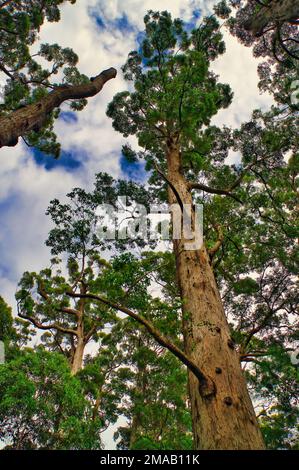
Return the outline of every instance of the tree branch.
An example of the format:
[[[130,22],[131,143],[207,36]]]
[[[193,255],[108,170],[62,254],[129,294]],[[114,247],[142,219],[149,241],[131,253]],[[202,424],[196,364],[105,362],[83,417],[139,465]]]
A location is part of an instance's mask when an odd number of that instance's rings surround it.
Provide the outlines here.
[[[222,189],[212,188],[203,184],[195,182],[189,182],[188,186],[189,190],[197,189],[209,193],[213,194],[224,195],[232,198],[236,201],[241,204],[243,204],[243,202],[228,190]]]
[[[0,70],[1,70],[12,80],[14,80],[14,77],[10,72],[1,62],[0,64]]]
[[[118,72],[113,68],[105,70],[95,77],[90,79],[89,83],[77,85],[67,85],[59,86],[54,90],[37,102],[23,107],[6,116],[0,117],[0,148],[4,146],[15,146],[18,142],[18,138],[31,131],[41,128],[46,119],[53,110],[61,105],[64,101],[81,99],[91,97],[99,93],[107,81],[115,77]]]
[[[107,299],[91,293],[82,294],[78,294],[71,292],[66,293],[71,297],[80,298],[89,298],[100,302],[114,309],[124,313],[135,320],[140,324],[143,325],[153,338],[162,346],[171,352],[184,364],[188,367],[198,379],[200,386],[202,396],[210,396],[215,394],[215,386],[211,379],[203,373],[195,363],[179,348],[167,338],[162,335],[149,321],[142,316],[134,312],[126,307],[113,302]]]

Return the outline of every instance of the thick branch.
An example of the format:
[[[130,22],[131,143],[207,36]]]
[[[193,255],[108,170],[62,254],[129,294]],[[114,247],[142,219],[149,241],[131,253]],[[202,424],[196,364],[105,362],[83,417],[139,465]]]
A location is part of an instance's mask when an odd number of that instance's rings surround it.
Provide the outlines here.
[[[14,80],[14,77],[5,66],[1,63],[0,64],[0,70],[1,70],[12,80]]]
[[[205,392],[209,390],[211,395],[211,381],[198,367],[191,359],[187,357],[185,353],[167,338],[162,335],[150,322],[140,315],[135,313],[126,307],[113,302],[107,299],[91,293],[82,294],[70,292],[67,294],[72,297],[80,298],[81,297],[96,300],[114,309],[122,312],[134,319],[140,324],[144,326],[153,338],[162,346],[171,352],[184,364],[189,368],[197,378],[200,384],[202,393],[206,396]]]
[[[4,8],[6,6],[12,2],[14,0],[8,0],[4,1],[4,2],[0,4],[0,9]]]
[[[91,97],[99,93],[107,81],[115,77],[117,72],[113,67],[102,72],[96,77],[91,79],[89,83],[71,86],[67,85],[58,87],[36,103],[20,108],[8,115],[0,118],[0,148],[4,146],[14,146],[18,143],[18,138],[30,131],[40,129],[51,112],[62,104],[65,100],[76,100]]]

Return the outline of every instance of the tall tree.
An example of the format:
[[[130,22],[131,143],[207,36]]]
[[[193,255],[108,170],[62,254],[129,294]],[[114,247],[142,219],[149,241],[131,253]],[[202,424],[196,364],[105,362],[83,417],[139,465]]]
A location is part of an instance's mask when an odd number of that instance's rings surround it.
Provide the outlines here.
[[[116,70],[111,68],[100,73],[94,77],[90,78],[80,73],[77,68],[78,56],[69,48],[63,48],[57,44],[41,44],[37,52],[33,55],[30,47],[37,42],[39,31],[45,21],[56,22],[60,20],[60,6],[67,1],[75,4],[75,0],[55,0],[48,1],[36,0],[24,1],[17,1],[5,2],[0,5],[0,77],[5,80],[4,93],[0,105],[0,148],[4,146],[15,146],[18,142],[19,137],[23,138],[27,144],[58,157],[60,150],[60,146],[53,131],[54,120],[58,117],[60,105],[66,101],[71,99],[71,109],[80,111],[87,103],[86,98],[91,97],[99,93],[106,82],[116,76]],[[43,61],[48,62],[49,68],[43,67]],[[54,79],[60,73],[59,81]]]
[[[249,163],[240,174],[224,165],[226,186],[213,186],[221,163],[211,151],[219,136],[214,128],[206,128],[219,108],[228,106],[231,100],[231,92],[228,86],[217,83],[216,78],[209,70],[209,62],[226,50],[218,29],[218,24],[214,18],[207,18],[199,28],[188,35],[184,30],[181,20],[172,20],[168,12],[158,13],[149,12],[145,19],[146,35],[139,52],[132,52],[123,70],[126,80],[133,81],[134,91],[119,93],[109,105],[107,115],[113,118],[113,126],[125,136],[137,134],[139,145],[144,148],[149,168],[154,168],[157,176],[161,176],[168,186],[167,194],[168,202],[193,207],[194,201],[192,190],[199,190],[209,194],[218,194],[230,199],[239,199],[235,193],[247,172],[255,165],[256,161]],[[206,245],[196,249],[189,248],[190,240],[181,238],[173,241],[178,285],[182,301],[184,346],[186,352],[202,373],[202,380],[189,371],[189,383],[195,448],[210,449],[260,449],[264,445],[240,365],[239,357],[232,338],[210,262],[210,256],[222,240],[217,240],[210,251]],[[195,215],[192,208],[193,228]],[[205,177],[205,183],[200,182],[200,178]]]
[[[206,378],[195,362],[183,349],[181,338],[182,305],[175,277],[175,258],[172,253],[145,252],[137,256],[127,253],[115,257],[108,263],[101,260],[98,252],[107,248],[126,250],[144,246],[145,240],[104,240],[99,237],[98,227],[104,222],[95,207],[104,202],[116,208],[118,196],[125,195],[131,204],[135,199],[148,205],[149,200],[158,202],[161,196],[154,183],[151,193],[131,182],[115,181],[107,175],[98,174],[93,192],[89,193],[77,188],[70,193],[68,205],[53,200],[48,211],[55,224],[47,241],[54,255],[67,255],[69,276],[67,281],[52,269],[24,276],[18,298],[25,317],[38,317],[37,324],[55,333],[44,335],[43,340],[46,348],[63,354],[71,361],[73,349],[68,340],[68,333],[54,330],[53,319],[65,328],[73,327],[74,319],[69,315],[70,299],[84,301],[84,330],[94,324],[97,329],[93,337],[93,356],[85,355],[84,366],[76,375],[83,381],[86,397],[92,406],[92,419],[99,418],[101,431],[123,413],[128,418],[128,427],[118,429],[119,446],[123,448],[190,448],[191,443],[188,431],[189,410],[185,407],[184,374],[176,359],[161,350],[160,345],[176,356],[201,381]],[[287,437],[282,429],[277,430],[279,423],[293,423],[294,413],[293,383],[295,369],[281,352],[288,347],[295,334],[295,323],[292,319],[297,307],[293,275],[295,268],[294,234],[291,229],[293,197],[292,170],[286,165],[279,168],[279,174],[265,182],[266,193],[261,187],[266,171],[262,171],[262,179],[258,182],[254,173],[243,175],[246,186],[238,190],[238,198],[250,200],[250,207],[238,203],[230,197],[223,198],[219,195],[208,199],[205,194],[200,199],[205,205],[205,237],[210,259],[230,320],[231,344],[246,371],[252,394],[265,407],[259,411],[268,445],[288,445]],[[252,124],[235,133],[233,140],[245,156],[264,153],[273,166],[278,164],[277,141],[273,151],[263,144],[263,129]],[[278,369],[279,360],[283,362],[285,373],[290,381],[288,406],[280,407],[277,419],[275,412],[282,394],[277,386],[270,394],[270,379],[273,373],[279,382],[282,372]],[[218,187],[223,177],[227,179],[228,168],[222,167],[222,174],[215,169],[214,177]],[[49,297],[47,302],[38,300],[41,281]],[[123,313],[132,318],[128,321],[116,319],[114,311]],[[156,299],[151,292],[153,283],[161,288]],[[131,217],[135,210],[133,205],[127,207],[127,215]],[[214,150],[218,158],[224,151],[221,145]],[[178,382],[175,394],[172,389],[173,380]],[[229,142],[229,132],[225,130],[225,142]],[[178,433],[175,442],[172,437],[174,428]],[[258,367],[258,381],[252,366]],[[246,147],[254,141],[257,148]],[[263,391],[269,386],[268,397]],[[158,420],[156,414],[157,406],[160,412]]]

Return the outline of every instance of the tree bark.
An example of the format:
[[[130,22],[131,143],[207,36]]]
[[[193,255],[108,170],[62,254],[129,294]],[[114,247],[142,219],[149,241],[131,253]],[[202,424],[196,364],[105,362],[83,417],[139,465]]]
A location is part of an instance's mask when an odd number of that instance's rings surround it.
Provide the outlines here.
[[[15,146],[18,142],[18,138],[33,130],[39,130],[43,125],[48,116],[53,110],[61,105],[65,100],[73,100],[91,97],[99,93],[107,81],[115,77],[117,73],[113,67],[102,72],[97,76],[91,79],[90,83],[72,86],[67,85],[58,87],[36,103],[20,108],[6,116],[0,117],[0,148],[4,146]]]
[[[188,369],[189,389],[193,425],[194,445],[196,449],[264,449],[264,444],[241,368],[239,358],[231,338],[228,325],[217,286],[205,247],[195,250],[185,249],[183,244],[191,242],[183,238],[174,241],[174,252],[176,260],[177,279],[183,304],[183,329],[185,353],[211,381],[215,385],[208,390],[202,390],[197,379]],[[180,162],[181,158],[179,146],[170,141],[168,145],[167,154],[168,178],[179,194],[183,204],[192,204],[192,198],[188,184],[182,173]],[[174,193],[169,186],[169,204],[177,203]]]
[[[259,36],[263,34],[263,30],[267,25],[269,23],[275,22],[279,23],[296,21],[299,17],[299,4],[298,0],[274,0],[268,5],[262,6],[260,10],[245,24],[245,28],[251,31],[255,36]]]
[[[74,355],[72,359],[71,368],[71,374],[74,375],[82,369],[84,353],[85,348],[86,344],[86,339],[84,329],[84,325],[85,303],[85,299],[80,298],[78,306],[78,311],[79,313],[77,319],[77,328],[76,330],[77,342]],[[82,294],[86,293],[86,288],[84,284],[80,285],[80,291]]]

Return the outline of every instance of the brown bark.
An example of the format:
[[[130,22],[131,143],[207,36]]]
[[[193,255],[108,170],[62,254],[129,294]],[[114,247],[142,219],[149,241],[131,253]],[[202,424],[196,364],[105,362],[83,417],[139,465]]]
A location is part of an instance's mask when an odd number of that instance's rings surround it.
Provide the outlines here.
[[[85,348],[86,344],[86,339],[84,329],[85,300],[84,298],[80,298],[78,305],[77,327],[76,332],[77,341],[71,363],[71,374],[74,375],[82,369],[84,353]],[[80,292],[85,295],[86,289],[85,284],[81,284],[80,288]]]
[[[36,103],[20,108],[8,115],[0,118],[0,148],[4,146],[15,146],[18,142],[18,138],[25,135],[27,132],[40,129],[50,113],[56,108],[60,106],[65,100],[74,100],[91,97],[99,93],[107,81],[115,77],[117,72],[113,67],[102,72],[90,81],[90,83],[72,86],[67,85],[58,87]]]
[[[74,353],[74,355],[72,359],[71,368],[71,374],[74,375],[82,369],[83,360],[85,345],[84,339],[80,336],[78,338]]]
[[[177,278],[183,305],[183,329],[185,353],[210,380],[214,384],[213,393],[203,393],[195,376],[188,371],[189,377],[189,390],[193,425],[194,445],[196,449],[263,449],[264,445],[252,404],[247,389],[241,368],[238,354],[231,339],[228,325],[219,293],[209,260],[208,254],[204,246],[197,250],[185,249],[184,245],[191,242],[183,238],[174,241],[174,252],[176,259]],[[192,204],[192,198],[188,184],[181,171],[180,162],[180,152],[178,146],[169,141],[167,153],[168,178],[176,188],[184,204]],[[173,204],[177,202],[173,192],[169,187],[169,203]]]
[[[299,17],[299,0],[272,0],[268,7],[267,5],[261,7],[261,9],[245,24],[245,28],[251,31],[255,36],[259,36],[263,34],[264,29],[268,24],[273,22],[281,24],[285,22],[291,22],[296,21]]]

